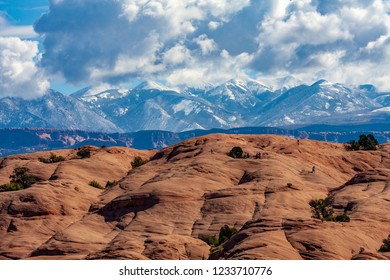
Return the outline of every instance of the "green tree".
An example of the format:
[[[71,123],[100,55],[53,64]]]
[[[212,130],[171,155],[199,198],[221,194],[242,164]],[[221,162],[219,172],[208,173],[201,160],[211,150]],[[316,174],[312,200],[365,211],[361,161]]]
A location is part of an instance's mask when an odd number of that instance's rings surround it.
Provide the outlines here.
[[[26,167],[16,167],[13,172],[10,176],[10,184],[14,185],[18,185],[22,187],[23,189],[29,187],[37,181],[29,174],[29,169]]]
[[[227,225],[225,225],[220,229],[219,236],[219,244],[221,244],[225,242],[231,238],[237,231],[235,228],[231,228]]]
[[[48,158],[44,158],[40,157],[39,160],[40,161],[44,163],[54,163],[63,161],[66,159],[62,156],[58,156],[53,153],[50,153],[50,157]]]
[[[139,156],[136,156],[132,162],[131,161],[131,165],[133,169],[141,166],[147,163],[149,161],[146,159],[144,159]]]
[[[336,216],[335,219],[336,222],[350,222],[350,219],[348,215],[344,213],[340,215],[338,215]]]
[[[359,140],[358,141],[354,140],[349,141],[347,146],[347,150],[375,150],[377,149],[377,145],[379,144],[377,140],[372,134],[368,134],[368,135],[363,134],[359,136]]]
[[[316,200],[311,200],[309,204],[311,206],[312,210],[312,217],[317,219],[321,219],[322,221],[341,222],[350,222],[350,219],[348,215],[344,213],[336,216],[333,216],[334,212],[332,207],[327,205],[326,201],[323,199],[318,199]]]
[[[381,252],[390,252],[390,233],[389,235],[386,240],[385,238],[383,241],[383,243],[379,250]]]
[[[234,146],[228,154],[228,156],[232,157],[233,158],[242,158],[243,154],[243,151],[241,147],[236,146],[235,148]]]
[[[203,241],[207,243],[208,245],[213,246],[218,246],[219,244],[219,242],[216,236],[215,236],[204,234],[205,235],[200,235],[199,239],[200,238]]]
[[[359,145],[358,141],[354,140],[350,140],[347,145],[346,148],[347,150],[351,151],[355,151],[360,149],[360,145]]]
[[[89,149],[86,147],[81,147],[77,153],[78,156],[82,158],[87,158],[91,157],[91,153]]]
[[[333,210],[332,208],[327,206],[324,199],[317,199],[319,200],[314,200],[310,201],[309,205],[311,206],[312,210],[312,217],[318,219],[325,220],[327,221],[332,220],[333,216]]]

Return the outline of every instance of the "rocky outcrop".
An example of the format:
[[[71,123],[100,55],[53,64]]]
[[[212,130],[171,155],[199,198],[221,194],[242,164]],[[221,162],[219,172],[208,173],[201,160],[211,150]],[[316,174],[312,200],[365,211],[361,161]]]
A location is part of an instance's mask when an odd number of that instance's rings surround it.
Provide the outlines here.
[[[38,158],[50,154],[44,153],[8,157],[2,160],[0,171],[0,183],[8,182],[13,169],[18,166],[26,166],[41,181],[26,190],[0,193],[0,259],[7,259],[383,259],[389,258],[388,253],[377,252],[390,231],[390,178],[390,145],[383,145],[376,151],[346,151],[342,145],[306,140],[297,141],[293,139],[268,135],[229,135],[217,134],[192,139],[159,151],[140,151],[124,148],[102,148],[90,147],[92,154],[91,158],[79,159],[76,150],[63,150],[53,152],[65,157],[65,161],[51,164],[40,163]],[[350,222],[340,223],[323,221],[313,218],[309,202],[314,199],[325,199],[336,215],[344,213],[350,217]],[[213,250],[199,237],[216,235],[225,224],[239,231],[229,240]],[[245,159],[234,159],[226,155],[234,146],[240,146],[250,157]],[[133,169],[131,163],[135,156],[153,159],[146,164]],[[118,182],[103,190],[88,185],[93,179],[103,186],[110,180]]]

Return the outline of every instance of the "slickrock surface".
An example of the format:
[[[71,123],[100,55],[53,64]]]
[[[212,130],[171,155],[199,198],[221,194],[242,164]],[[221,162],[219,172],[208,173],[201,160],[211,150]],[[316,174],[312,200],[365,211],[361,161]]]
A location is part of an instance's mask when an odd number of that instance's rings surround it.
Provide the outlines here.
[[[346,151],[342,145],[306,140],[298,140],[269,135],[227,135],[217,134],[191,139],[160,151],[140,151],[119,147],[99,149],[93,146],[91,158],[78,159],[75,150],[63,150],[53,152],[66,158],[63,162],[47,164],[38,161],[38,157],[48,157],[50,152],[12,156],[0,160],[0,184],[9,182],[9,177],[15,167],[26,166],[39,181],[31,187],[20,191],[0,193],[0,259],[222,259],[390,259],[390,254],[378,252],[383,240],[390,234],[390,144],[381,146],[377,151]],[[313,199],[326,199],[331,202],[336,214],[346,213],[351,219],[350,223],[323,222],[313,219],[309,202]],[[198,237],[203,234],[216,235],[225,224],[240,230],[216,252],[210,254],[210,247]],[[251,156],[246,159],[233,159],[225,154],[235,146],[239,146]],[[115,186],[102,190],[87,185],[92,179],[104,186],[108,180],[120,181]],[[145,165],[132,169],[131,163],[135,156],[153,159]],[[314,165],[317,172],[310,173]]]

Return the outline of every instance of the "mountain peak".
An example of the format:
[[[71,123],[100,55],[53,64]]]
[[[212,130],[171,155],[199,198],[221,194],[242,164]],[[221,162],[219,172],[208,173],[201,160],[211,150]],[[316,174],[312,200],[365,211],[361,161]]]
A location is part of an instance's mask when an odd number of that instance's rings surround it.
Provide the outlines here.
[[[235,85],[244,86],[246,85],[246,81],[245,81],[241,79],[231,79],[227,82],[225,83],[229,85],[230,84]]]
[[[145,81],[140,84],[133,89],[134,90],[138,91],[143,90],[151,90],[168,91],[175,91],[174,89],[170,88],[167,87],[163,85],[153,81],[148,80],[146,81]]]
[[[112,88],[111,86],[107,85],[99,85],[101,86],[91,87],[87,87],[76,92],[70,95],[73,97],[87,102],[96,102],[99,100],[110,99],[115,99],[120,98],[125,96],[131,92],[127,89],[121,88]]]
[[[374,85],[370,84],[362,84],[364,85],[360,85],[359,88],[360,90],[364,90],[370,92],[374,92],[376,91],[376,87]]]
[[[310,86],[313,86],[311,87],[320,86],[330,85],[333,84],[328,81],[324,79],[321,79],[319,80]]]

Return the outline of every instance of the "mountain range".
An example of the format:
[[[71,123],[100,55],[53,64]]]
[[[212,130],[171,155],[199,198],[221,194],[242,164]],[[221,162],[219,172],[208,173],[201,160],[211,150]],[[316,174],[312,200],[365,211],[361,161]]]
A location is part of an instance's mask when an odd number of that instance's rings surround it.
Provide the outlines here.
[[[300,85],[289,88],[273,89],[254,80],[231,80],[220,85],[208,85],[201,88],[172,89],[151,81],[144,82],[132,89],[114,89],[85,88],[68,96],[50,89],[43,97],[32,100],[8,97],[0,99],[0,128],[48,128],[106,132],[132,132],[146,130],[159,130],[179,132],[197,129],[229,128],[262,126],[285,127],[293,127],[315,124],[369,124],[390,122],[390,93],[378,91],[372,84],[351,88],[341,84],[321,80],[311,85]]]

